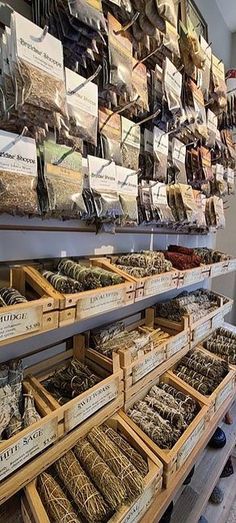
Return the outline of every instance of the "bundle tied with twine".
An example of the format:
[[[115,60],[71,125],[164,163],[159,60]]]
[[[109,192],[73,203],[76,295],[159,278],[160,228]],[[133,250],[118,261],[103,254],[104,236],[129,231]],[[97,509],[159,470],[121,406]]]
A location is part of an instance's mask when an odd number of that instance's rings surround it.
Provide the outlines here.
[[[48,473],[44,472],[39,476],[38,481],[38,488],[40,496],[41,497],[46,511],[50,519],[52,519],[54,523],[81,523],[81,520],[77,516],[75,512],[71,503],[66,496],[60,486],[54,478]]]
[[[55,463],[55,468],[61,480],[66,487],[72,497],[80,512],[89,523],[97,523],[107,518],[109,512],[109,508],[102,496],[94,486],[80,465],[73,451],[69,451]]]
[[[74,448],[73,450],[80,463],[101,493],[109,505],[115,512],[118,508],[126,498],[126,491],[121,482],[98,453],[88,441],[87,439],[81,439]]]
[[[142,493],[144,485],[143,478],[139,472],[115,444],[110,439],[100,427],[94,427],[87,436],[89,441],[94,447],[114,473],[123,484],[126,489],[127,497],[130,501],[131,500],[137,497]]]
[[[145,459],[126,441],[126,439],[110,427],[108,425],[104,424],[102,427],[105,433],[109,438],[109,439],[113,441],[125,455],[143,477],[145,477],[148,473],[148,465]]]

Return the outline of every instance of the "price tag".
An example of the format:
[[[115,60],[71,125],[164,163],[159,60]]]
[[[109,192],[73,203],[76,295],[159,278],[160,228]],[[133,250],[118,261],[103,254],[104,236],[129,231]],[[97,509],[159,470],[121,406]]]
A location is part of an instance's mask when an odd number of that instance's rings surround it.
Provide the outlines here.
[[[216,399],[215,406],[215,410],[218,410],[225,400],[233,393],[234,387],[233,381],[231,381],[221,390]]]
[[[152,354],[152,352],[148,357],[148,355],[142,363],[138,364],[133,368],[132,375],[132,381],[133,385],[135,383],[150,372],[151,372],[165,360],[165,350],[163,347],[163,350],[157,353]]]
[[[109,311],[124,306],[125,302],[125,297],[126,293],[125,289],[118,289],[116,290],[102,290],[95,293],[87,297],[79,299],[77,305],[77,319],[86,318],[91,316]]]
[[[56,441],[58,437],[58,422],[56,418],[41,424],[37,429],[31,430],[22,438],[19,433],[19,439],[12,445],[7,446],[0,454],[0,480],[2,480],[27,462],[32,458]]]
[[[203,418],[199,423],[195,430],[194,430],[180,450],[178,454],[177,463],[177,469],[181,467],[187,459],[193,449],[201,437],[202,433],[204,432],[205,426],[205,421]]]
[[[42,326],[42,321],[43,311],[42,307],[31,307],[29,304],[27,308],[22,308],[0,314],[0,341],[22,335],[31,333],[39,330]]]
[[[167,290],[171,289],[176,288],[177,284],[175,280],[173,280],[173,275],[170,271],[170,273],[164,273],[159,275],[155,278],[145,281],[144,288],[144,296],[149,296],[159,294]]]
[[[65,424],[66,432],[68,432],[77,426],[100,409],[118,396],[118,385],[117,381],[112,382],[97,388],[95,391],[89,394],[83,399],[78,400],[73,406],[68,408],[65,412]]]

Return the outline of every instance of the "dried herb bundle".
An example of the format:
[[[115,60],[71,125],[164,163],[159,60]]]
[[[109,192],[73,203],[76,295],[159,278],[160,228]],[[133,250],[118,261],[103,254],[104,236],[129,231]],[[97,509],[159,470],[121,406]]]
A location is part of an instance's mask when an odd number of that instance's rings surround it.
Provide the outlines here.
[[[126,495],[126,491],[121,482],[112,471],[96,450],[94,448],[86,439],[81,439],[74,448],[73,450],[81,465],[99,490],[110,507],[115,511],[120,506],[125,499]]]
[[[17,290],[12,288],[5,288],[5,287],[0,289],[0,295],[4,305],[14,305],[23,303],[27,303],[27,299]]]
[[[87,267],[71,260],[64,259],[59,262],[58,268],[59,272],[69,277],[78,281],[83,285],[84,290],[88,290],[122,283],[123,279],[119,276],[109,271],[95,267]]]
[[[34,404],[34,399],[32,395],[33,394],[24,394],[24,411],[23,420],[24,426],[25,428],[40,420],[40,416],[37,411]]]
[[[179,296],[172,300],[161,303],[157,305],[157,312],[159,316],[170,319],[174,321],[180,322],[182,317],[185,315],[191,314],[194,318],[198,319],[205,316],[206,312],[212,311],[218,308],[217,295],[207,290],[203,289],[199,289],[199,290],[191,292],[190,293],[186,291],[180,294]]]
[[[102,427],[105,433],[117,446],[125,455],[144,478],[148,473],[148,465],[146,461],[129,443],[126,439],[117,432],[107,425],[106,424]]]
[[[107,517],[109,509],[101,495],[85,473],[72,451],[69,451],[55,463],[55,468],[61,480],[66,487],[72,497],[74,502],[87,521],[91,523],[103,521]]]
[[[43,277],[47,279],[52,286],[58,291],[62,293],[68,294],[72,294],[76,293],[81,292],[84,290],[82,284],[76,280],[73,279],[63,275],[59,273],[55,273],[51,271],[43,271],[42,273]]]
[[[94,427],[88,435],[88,440],[97,450],[104,460],[124,486],[127,494],[127,498],[132,500],[141,494],[143,490],[143,479],[140,474],[126,457],[104,432],[101,427]]]
[[[194,250],[195,254],[201,258],[201,262],[207,264],[216,263],[225,261],[230,260],[230,255],[221,252],[217,250],[206,248],[208,247],[202,247],[200,248],[194,248]]]
[[[126,272],[134,276],[135,274],[139,277],[149,276],[166,272],[170,271],[172,268],[172,264],[166,260],[164,254],[160,252],[144,251],[140,253],[134,253],[120,256],[115,263]]]
[[[78,517],[72,505],[58,483],[51,475],[44,471],[38,478],[38,484],[37,484],[40,496],[42,499],[45,509],[47,513],[54,523],[80,523],[81,520]]]
[[[54,371],[56,372],[45,381],[44,385],[60,402],[64,403],[77,396],[83,392],[91,388],[102,380],[92,372],[89,367],[78,360],[72,359],[66,368],[64,368]]]
[[[236,365],[236,335],[234,332],[230,331],[225,328],[221,327],[214,332],[204,343],[204,347],[209,351],[222,357],[228,364]]]

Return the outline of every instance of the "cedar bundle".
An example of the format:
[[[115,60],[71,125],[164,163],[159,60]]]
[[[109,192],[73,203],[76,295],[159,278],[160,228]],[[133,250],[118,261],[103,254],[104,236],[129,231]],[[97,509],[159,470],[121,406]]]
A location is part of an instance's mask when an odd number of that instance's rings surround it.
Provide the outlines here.
[[[143,479],[140,473],[135,468],[133,465],[119,449],[109,438],[102,429],[101,427],[94,427],[88,435],[88,440],[96,449],[108,465],[121,481],[126,489],[127,497],[129,499],[134,499],[142,493],[143,489]]]
[[[126,456],[129,460],[140,473],[144,478],[148,473],[148,465],[144,458],[128,443],[128,441],[114,430],[110,427],[105,424],[102,428],[109,439],[113,441]]]
[[[113,510],[117,510],[124,500],[126,496],[126,491],[121,482],[115,475],[98,453],[88,441],[87,439],[81,439],[74,448],[73,450],[82,467],[83,467],[103,496],[109,505]]]
[[[52,476],[45,472],[39,476],[38,481],[38,485],[39,493],[41,497],[46,511],[50,519],[52,519],[54,523],[80,523],[81,521],[77,516],[75,512],[71,503],[66,496],[60,486]]]
[[[89,523],[97,523],[104,520],[108,515],[109,509],[103,498],[83,470],[72,451],[68,451],[65,455],[58,460],[55,465],[56,470],[61,480],[64,484],[78,507],[79,510]]]

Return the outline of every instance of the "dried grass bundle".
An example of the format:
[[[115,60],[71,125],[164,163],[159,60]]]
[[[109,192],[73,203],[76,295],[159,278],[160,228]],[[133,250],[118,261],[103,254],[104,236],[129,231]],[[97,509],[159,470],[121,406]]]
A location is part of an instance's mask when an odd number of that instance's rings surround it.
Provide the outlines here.
[[[80,523],[80,519],[77,516],[70,501],[69,501],[61,488],[54,478],[48,473],[44,472],[39,476],[38,481],[38,485],[39,493],[41,497],[46,511],[49,517],[53,519],[53,523]]]
[[[144,477],[147,475],[149,470],[147,462],[145,460],[123,437],[109,426],[105,424],[102,428],[107,436],[113,441],[126,456],[140,473]]]
[[[141,475],[133,465],[113,442],[109,438],[102,429],[101,427],[94,427],[88,435],[89,442],[93,445],[104,460],[122,482],[126,489],[128,499],[134,499],[141,494],[143,490],[143,479]]]
[[[73,451],[83,467],[103,496],[111,508],[115,511],[122,503],[126,496],[126,491],[121,482],[115,475],[105,462],[89,442],[85,439],[81,439],[74,448]]]
[[[83,516],[91,523],[97,523],[104,520],[108,515],[109,509],[103,498],[83,470],[76,457],[72,451],[68,451],[65,455],[56,462],[55,467],[58,474],[61,480],[66,487]]]
[[[24,407],[23,423],[25,428],[40,420],[40,416],[37,411],[34,404],[34,399],[32,395],[33,394],[25,394],[24,397],[25,400]]]

